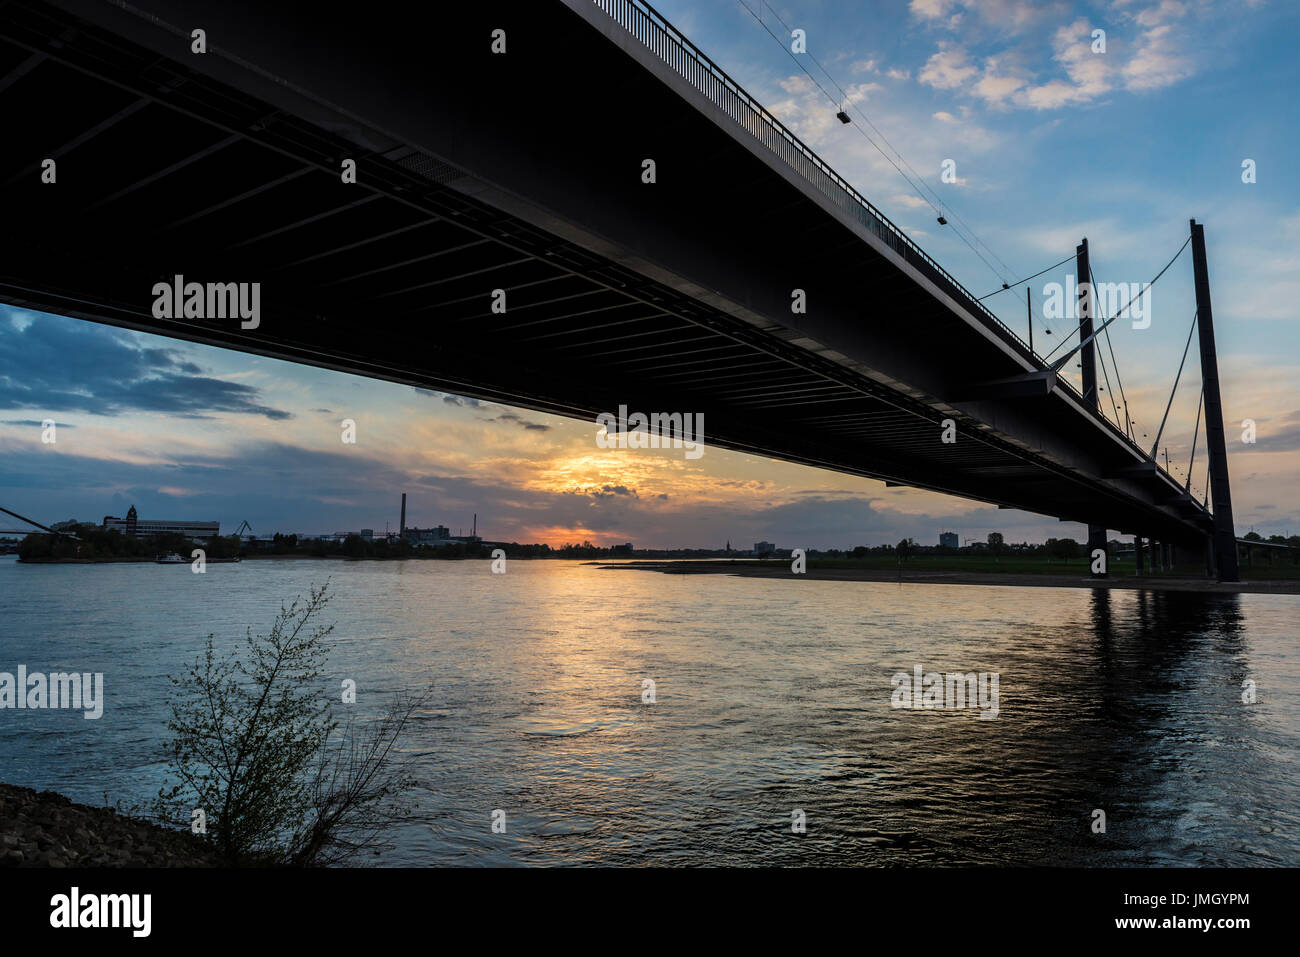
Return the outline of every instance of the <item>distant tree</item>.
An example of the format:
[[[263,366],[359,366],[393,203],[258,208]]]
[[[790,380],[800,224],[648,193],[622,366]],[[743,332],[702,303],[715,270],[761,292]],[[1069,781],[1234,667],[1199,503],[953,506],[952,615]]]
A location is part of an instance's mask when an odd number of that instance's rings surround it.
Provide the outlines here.
[[[52,557],[54,553],[53,536],[44,534],[29,534],[19,543],[18,552],[20,560],[29,560]]]
[[[346,536],[342,545],[342,551],[344,555],[350,558],[363,558],[366,554],[366,543],[358,533],[351,533]]]
[[[1078,557],[1080,549],[1079,543],[1071,538],[1058,539],[1049,538],[1046,543],[1046,549],[1050,557],[1068,560]]]
[[[1001,554],[1004,549],[1004,539],[1002,534],[998,532],[990,532],[987,537],[987,543],[991,553],[996,556]]]
[[[238,536],[232,535],[223,537],[214,535],[201,545],[209,559],[216,558],[231,558],[240,554],[242,547],[242,542]],[[183,553],[188,557],[188,552]]]
[[[866,558],[869,554],[869,549],[865,546],[860,545],[853,548],[851,553],[853,558]]]
[[[1243,539],[1247,541],[1259,542],[1264,540],[1260,534],[1252,530],[1244,535]]]

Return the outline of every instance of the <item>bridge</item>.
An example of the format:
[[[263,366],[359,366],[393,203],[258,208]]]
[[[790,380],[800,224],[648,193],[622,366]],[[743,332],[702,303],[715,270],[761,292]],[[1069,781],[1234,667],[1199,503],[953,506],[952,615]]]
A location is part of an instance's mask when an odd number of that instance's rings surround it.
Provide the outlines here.
[[[1089,524],[1091,544],[1113,529],[1215,560],[1220,579],[1238,576],[1202,232],[1192,225],[1213,511],[1098,408],[1091,323],[1080,327],[1081,393],[1059,374],[1063,364],[1040,356],[643,0],[484,0],[409,23],[371,3],[360,9],[231,0],[8,0],[0,5],[0,103],[9,145],[0,156],[8,247],[0,267],[0,299],[10,304],[592,421],[619,408],[703,414],[706,443]],[[157,293],[179,281],[259,284],[256,318],[157,307]]]

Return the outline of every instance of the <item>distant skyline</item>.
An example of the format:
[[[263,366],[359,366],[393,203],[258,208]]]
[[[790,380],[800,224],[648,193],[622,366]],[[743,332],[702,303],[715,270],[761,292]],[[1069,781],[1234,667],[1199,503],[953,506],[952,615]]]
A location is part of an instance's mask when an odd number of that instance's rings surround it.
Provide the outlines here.
[[[781,37],[784,23],[806,31],[809,52],[959,217],[995,252],[972,253],[862,135],[878,136],[858,113],[847,127],[800,66],[832,88],[809,58],[791,58],[738,2],[660,0],[656,7],[978,296],[1063,259],[1087,235],[1099,281],[1147,282],[1185,240],[1189,217],[1206,224],[1237,532],[1300,533],[1295,481],[1300,463],[1300,188],[1292,172],[1300,144],[1293,96],[1300,83],[1290,39],[1300,34],[1300,12],[1290,3],[1118,2],[1089,4],[938,0],[864,7],[795,0],[762,8],[765,23]],[[258,534],[395,528],[401,492],[408,493],[408,524],[468,529],[477,511],[480,535],[491,539],[652,547],[748,547],[757,541],[821,548],[892,543],[906,536],[933,545],[942,530],[981,540],[996,530],[1010,542],[1085,536],[1081,525],[714,448],[695,461],[673,451],[598,449],[595,422],[581,422],[0,305],[0,504],[44,522],[121,515],[133,503],[142,517],[216,519],[230,532],[246,518]],[[1190,260],[1186,253],[1154,289],[1151,328],[1111,327],[1127,398],[1140,429],[1154,438],[1194,312]],[[1193,349],[1162,440],[1178,470],[1187,468],[1200,379]],[[1014,330],[1025,335],[1024,287],[985,300]],[[1040,352],[1069,335],[1073,322],[1034,320]],[[1206,471],[1202,433],[1191,486],[1199,498]],[[1069,265],[1033,281],[1035,303],[1048,282],[1065,282]],[[1094,56],[1086,40],[1097,27],[1107,31],[1107,53]],[[55,445],[40,442],[43,419],[59,422]],[[344,418],[357,421],[356,445],[339,441]],[[1254,419],[1259,442],[1243,444],[1240,422]],[[955,161],[956,183],[939,182],[944,159]],[[1241,163],[1256,164],[1257,182],[1242,183]]]

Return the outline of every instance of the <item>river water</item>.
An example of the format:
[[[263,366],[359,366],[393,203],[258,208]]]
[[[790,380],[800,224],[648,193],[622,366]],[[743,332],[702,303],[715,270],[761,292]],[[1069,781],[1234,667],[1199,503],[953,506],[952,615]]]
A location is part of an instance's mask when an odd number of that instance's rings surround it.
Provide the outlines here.
[[[434,699],[417,717],[403,751],[421,785],[414,796],[419,818],[376,863],[399,865],[1300,865],[1300,597],[764,579],[609,569],[558,561],[512,561],[505,574],[491,574],[488,562],[247,561],[192,574],[186,565],[24,565],[0,556],[0,670],[104,672],[106,710],[98,721],[67,711],[0,710],[0,779],[94,804],[147,802],[162,782],[170,684],[214,632],[219,647],[235,647],[248,627],[265,632],[280,604],[329,578],[335,596],[324,617],[336,624],[328,687],[356,680],[361,714],[378,713],[390,694],[434,681]],[[892,675],[926,670],[998,675],[998,711],[894,708]],[[1246,680],[1256,682],[1256,703],[1241,701]],[[505,812],[505,834],[491,830],[497,809]],[[1094,810],[1105,812],[1105,833],[1094,833]],[[654,703],[643,702],[644,679],[654,681]],[[796,811],[802,812],[806,834],[792,831]]]

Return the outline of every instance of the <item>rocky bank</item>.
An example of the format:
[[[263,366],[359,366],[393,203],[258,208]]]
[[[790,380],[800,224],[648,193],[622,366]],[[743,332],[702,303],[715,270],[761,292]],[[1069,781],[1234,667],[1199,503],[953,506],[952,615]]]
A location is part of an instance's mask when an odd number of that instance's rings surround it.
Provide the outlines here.
[[[37,867],[222,867],[222,859],[203,839],[186,832],[167,829],[147,821],[121,814],[112,809],[78,804],[52,791],[37,792],[31,789],[0,784],[0,866]]]

